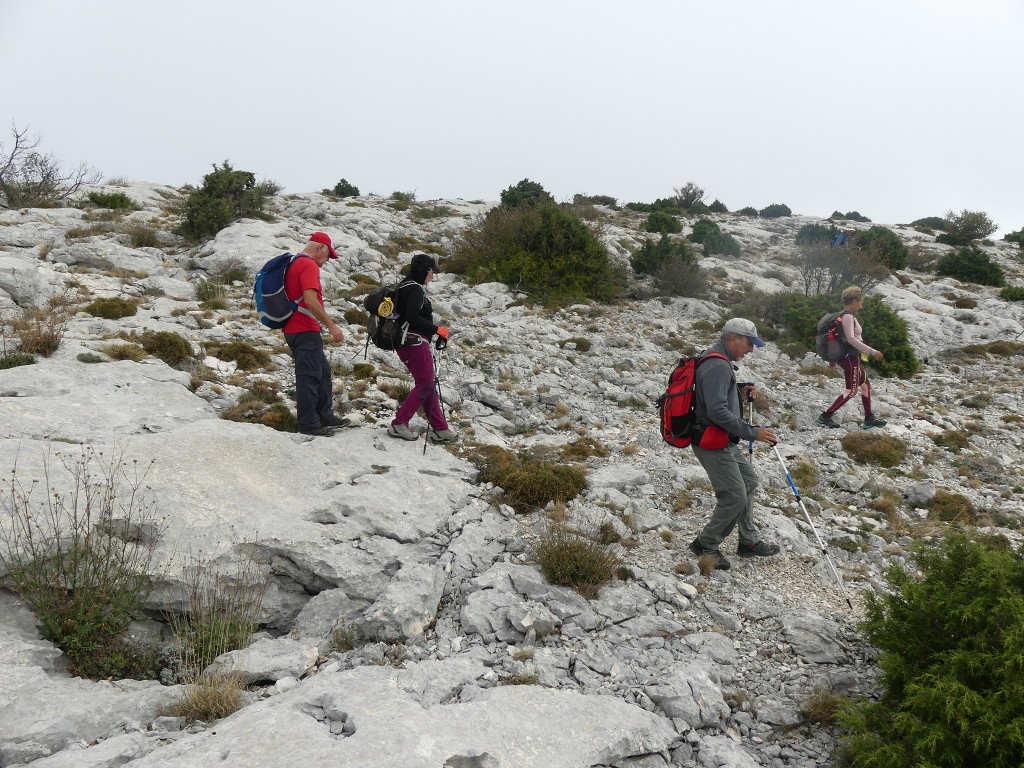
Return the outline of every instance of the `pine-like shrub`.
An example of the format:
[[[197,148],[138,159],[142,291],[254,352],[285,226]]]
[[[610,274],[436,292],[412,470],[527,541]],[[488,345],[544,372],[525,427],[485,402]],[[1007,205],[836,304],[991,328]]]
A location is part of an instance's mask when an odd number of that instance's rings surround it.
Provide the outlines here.
[[[936,268],[937,274],[952,277],[961,281],[990,286],[1005,286],[1006,282],[1002,268],[985,253],[979,250],[965,247],[944,256],[940,259]]]
[[[796,245],[818,245],[830,243],[836,228],[820,224],[805,224],[799,229],[795,238]]]
[[[760,214],[757,209],[751,206],[747,206],[738,210],[737,213],[742,215],[756,217]]]
[[[501,205],[507,208],[514,208],[524,205],[534,206],[555,203],[554,198],[538,183],[526,178],[502,191],[500,195]]]
[[[879,649],[884,693],[879,701],[858,700],[839,714],[839,720],[852,734],[845,739],[842,758],[851,768],[916,768],[920,766],[985,766],[989,768],[1018,768],[1024,764],[1024,675],[1020,672],[1024,650],[1024,557],[1000,539],[972,540],[958,534],[929,545],[917,545],[914,572],[895,565],[887,574],[891,592],[867,595],[867,620],[860,626],[867,640]]]
[[[214,165],[214,170],[204,176],[202,186],[190,193],[183,206],[181,223],[177,230],[178,234],[194,241],[213,236],[232,222],[244,218],[269,218],[264,209],[267,200],[281,189],[275,182],[265,181],[257,184],[255,176],[251,171],[234,170],[226,160],[221,167]]]
[[[340,197],[351,197],[358,196],[360,193],[359,189],[354,185],[348,182],[346,179],[342,178],[334,187],[330,192],[334,195]]]
[[[682,224],[675,216],[668,212],[663,210],[656,210],[651,212],[643,225],[643,229],[648,232],[665,234],[669,233],[673,234],[681,232],[682,228]]]
[[[86,197],[87,202],[99,208],[115,210],[126,210],[133,211],[141,208],[133,199],[123,192],[108,192],[90,191]]]
[[[704,244],[708,239],[721,234],[721,230],[717,223],[707,218],[701,218],[693,226],[692,232],[689,236],[690,240],[697,243]]]
[[[1016,286],[1008,286],[1001,289],[999,295],[1002,300],[1010,302],[1024,301],[1024,287]]]
[[[972,241],[986,237],[996,231],[997,226],[986,213],[978,211],[970,211],[965,209],[958,213],[951,211],[947,212],[946,217],[948,224],[945,232],[936,238],[936,242],[957,246],[968,246]]]
[[[763,218],[775,218],[791,216],[793,211],[785,204],[772,204],[763,208],[758,211],[759,216]]]
[[[858,247],[869,254],[874,261],[883,264],[891,269],[905,269],[907,262],[908,248],[895,232],[881,225],[877,225],[855,234],[854,240]]]
[[[620,293],[623,281],[621,271],[613,267],[606,248],[595,233],[576,215],[556,204],[541,201],[531,205],[520,198],[514,207],[501,205],[491,210],[479,225],[467,228],[457,242],[453,257],[446,261],[446,270],[467,276],[471,282],[497,281],[526,292],[540,302],[577,301],[591,299],[608,302]]]
[[[713,213],[727,213],[729,208],[717,198],[708,206],[708,210]]]
[[[742,254],[742,248],[739,242],[729,233],[719,232],[706,238],[704,244],[705,251],[708,255],[719,254],[737,257]]]
[[[663,235],[656,243],[649,238],[645,238],[643,243],[629,259],[634,272],[653,275],[657,273],[663,264],[671,259],[680,259],[686,262],[694,262],[696,257],[692,247],[686,240],[675,240]]]

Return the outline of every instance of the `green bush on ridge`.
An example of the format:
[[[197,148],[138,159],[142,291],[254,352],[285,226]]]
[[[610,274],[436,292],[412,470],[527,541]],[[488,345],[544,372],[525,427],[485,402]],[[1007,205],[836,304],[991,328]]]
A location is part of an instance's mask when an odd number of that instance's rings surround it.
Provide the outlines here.
[[[612,265],[606,248],[594,232],[577,215],[554,202],[538,183],[525,180],[502,193],[503,203],[489,211],[480,223],[466,229],[458,239],[453,256],[445,262],[445,268],[474,282],[498,281],[525,292],[539,302],[577,301],[589,299],[608,302],[621,292],[625,276]]]
[[[264,209],[268,198],[280,192],[280,187],[272,181],[257,182],[254,174],[248,171],[234,170],[227,160],[219,168],[215,163],[212,172],[204,176],[202,186],[192,191],[183,205],[182,220],[177,233],[193,241],[213,236],[233,222],[245,218],[256,218],[267,219],[268,215]]]
[[[852,734],[844,739],[841,761],[852,768],[916,768],[920,766],[985,766],[989,768],[1017,768],[1024,764],[1024,679],[1019,662],[1024,656],[1024,561],[1021,551],[996,538],[972,540],[957,534],[931,545],[919,544],[914,556],[916,572],[895,565],[888,574],[891,592],[867,595],[867,618],[861,627],[867,640],[881,651],[882,682],[885,690],[880,701],[856,700],[840,712],[837,719]]]
[[[952,277],[965,282],[998,287],[1006,285],[1003,269],[985,253],[979,250],[965,247],[944,256],[940,259],[936,268],[936,274]]]

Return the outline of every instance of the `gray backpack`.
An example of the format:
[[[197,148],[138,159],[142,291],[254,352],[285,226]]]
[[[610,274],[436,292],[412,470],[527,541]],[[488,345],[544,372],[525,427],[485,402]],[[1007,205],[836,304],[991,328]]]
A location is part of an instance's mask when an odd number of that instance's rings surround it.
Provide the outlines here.
[[[826,314],[818,321],[817,328],[816,345],[815,350],[819,357],[828,362],[837,362],[848,354],[851,346],[846,341],[842,326],[842,317],[847,314],[845,310],[840,311]]]

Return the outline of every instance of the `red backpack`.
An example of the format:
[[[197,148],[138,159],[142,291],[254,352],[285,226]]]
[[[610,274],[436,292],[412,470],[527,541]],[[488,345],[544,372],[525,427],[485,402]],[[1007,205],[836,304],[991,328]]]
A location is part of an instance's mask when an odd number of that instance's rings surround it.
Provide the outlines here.
[[[666,390],[657,400],[661,435],[668,444],[680,448],[689,446],[694,436],[693,431],[695,426],[694,405],[695,377],[697,366],[704,361],[713,357],[729,360],[726,356],[716,351],[702,357],[696,356],[682,357],[670,375]]]

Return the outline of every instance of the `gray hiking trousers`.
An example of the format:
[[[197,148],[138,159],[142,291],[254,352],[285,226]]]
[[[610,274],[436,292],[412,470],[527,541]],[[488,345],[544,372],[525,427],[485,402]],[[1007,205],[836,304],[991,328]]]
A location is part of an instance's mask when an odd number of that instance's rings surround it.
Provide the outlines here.
[[[739,543],[752,546],[760,541],[760,534],[753,522],[754,493],[758,483],[758,478],[747,456],[737,443],[720,450],[707,450],[691,445],[694,454],[706,472],[715,492],[717,503],[709,521],[696,538],[703,549],[719,550],[722,543],[738,524]]]

